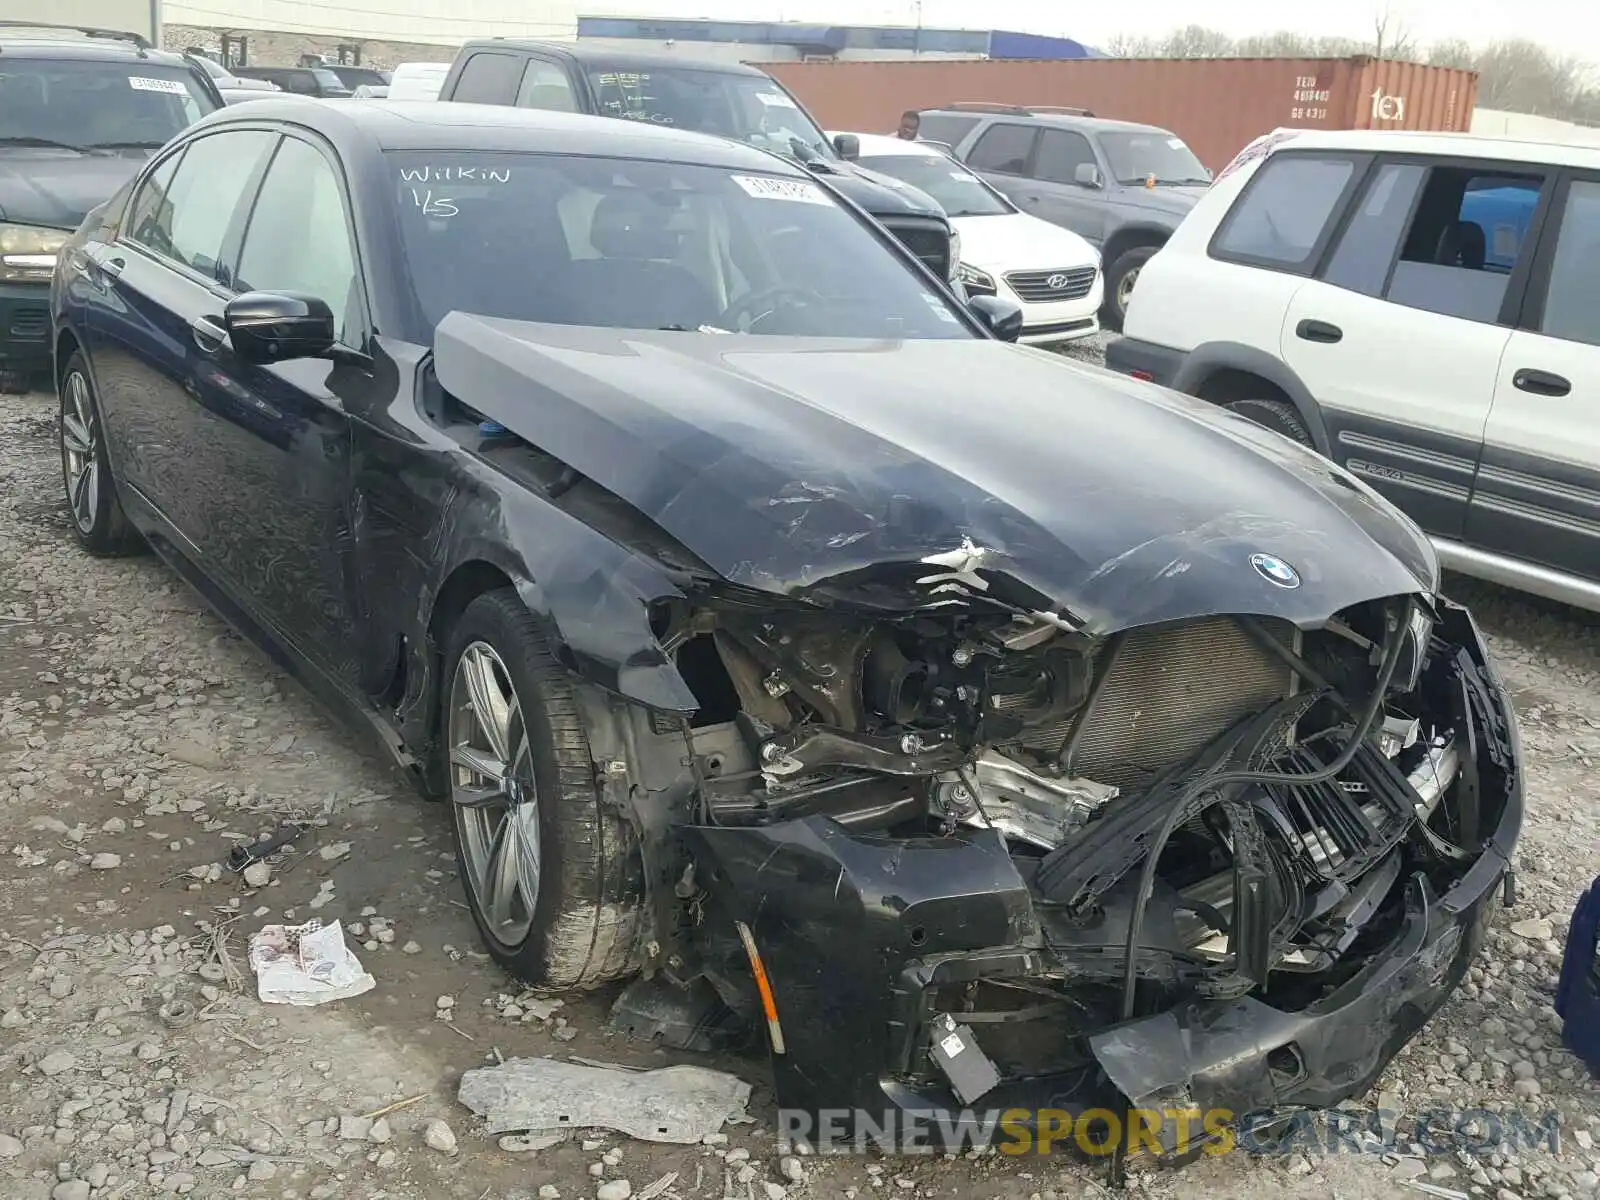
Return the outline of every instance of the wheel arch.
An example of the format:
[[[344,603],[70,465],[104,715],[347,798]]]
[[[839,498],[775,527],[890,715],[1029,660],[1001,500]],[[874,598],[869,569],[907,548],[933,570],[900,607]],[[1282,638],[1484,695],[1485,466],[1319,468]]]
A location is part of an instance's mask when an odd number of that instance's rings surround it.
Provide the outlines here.
[[[444,646],[451,626],[479,595],[510,586],[539,623],[558,662],[573,674],[609,692],[650,708],[687,716],[699,705],[651,626],[651,603],[682,596],[657,569],[588,526],[530,529],[517,524],[517,530],[530,536],[505,541],[476,537],[460,541],[423,602],[418,644],[410,648],[403,719],[409,743],[431,746],[445,684]]]
[[[1254,347],[1238,343],[1210,343],[1198,347],[1188,354],[1170,387],[1220,406],[1240,399],[1263,399],[1282,400],[1292,405],[1306,425],[1319,454],[1332,458],[1332,444],[1320,406],[1296,373],[1279,359]]]
[[[1122,255],[1130,250],[1141,247],[1162,248],[1172,235],[1173,230],[1145,223],[1125,224],[1116,229],[1106,241],[1102,255],[1102,271],[1110,271]]]
[[[52,379],[58,392],[64,381],[67,363],[73,354],[82,351],[82,342],[70,325],[62,324],[56,332],[53,348]]]

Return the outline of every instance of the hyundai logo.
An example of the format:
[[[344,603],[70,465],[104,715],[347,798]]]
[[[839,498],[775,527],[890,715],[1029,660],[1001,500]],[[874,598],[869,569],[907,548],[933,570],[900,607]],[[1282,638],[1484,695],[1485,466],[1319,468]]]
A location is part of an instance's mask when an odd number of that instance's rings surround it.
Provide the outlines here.
[[[1301,577],[1294,567],[1273,555],[1262,553],[1255,553],[1250,556],[1250,564],[1259,575],[1273,585],[1286,589],[1296,589],[1301,584]]]
[[[1070,281],[1069,276],[1063,273],[1057,273],[1049,276],[1045,282],[1047,287],[1052,290],[1065,290],[1068,286]]]

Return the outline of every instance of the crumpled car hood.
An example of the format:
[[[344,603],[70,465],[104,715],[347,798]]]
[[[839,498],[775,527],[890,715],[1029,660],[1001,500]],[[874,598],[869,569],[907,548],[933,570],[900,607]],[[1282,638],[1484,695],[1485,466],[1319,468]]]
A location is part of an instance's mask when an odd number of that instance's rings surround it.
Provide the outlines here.
[[[1310,628],[1354,602],[1435,587],[1438,565],[1424,534],[1372,491],[1316,454],[1204,403],[1044,352],[987,340],[899,342],[636,331],[532,324],[452,313],[436,329],[435,368],[440,384],[458,399],[623,498],[730,582],[787,596],[884,563],[911,563],[971,546],[980,554],[965,564],[1012,577],[1063,607],[1091,633],[1223,612],[1277,616]],[[1251,564],[1254,555],[1273,555],[1298,573],[1297,586],[1281,586]]]

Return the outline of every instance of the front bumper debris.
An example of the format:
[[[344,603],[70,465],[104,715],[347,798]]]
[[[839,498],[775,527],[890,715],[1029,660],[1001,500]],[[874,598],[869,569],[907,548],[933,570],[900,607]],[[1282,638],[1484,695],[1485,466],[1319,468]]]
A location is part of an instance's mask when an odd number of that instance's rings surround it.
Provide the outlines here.
[[[1479,832],[1472,849],[1440,867],[1437,832],[1421,821],[1372,873],[1371,922],[1340,949],[1345,967],[1321,990],[1313,976],[1274,993],[1272,983],[1244,994],[1200,993],[1119,1023],[1112,982],[1122,973],[1120,936],[1062,938],[1060,914],[993,829],[915,838],[853,832],[824,816],[813,816],[756,827],[694,826],[680,830],[690,855],[715,869],[703,873],[715,910],[749,926],[775,998],[783,1045],[772,1061],[779,1108],[835,1129],[841,1111],[869,1121],[961,1123],[975,1111],[1189,1110],[1235,1118],[1272,1109],[1331,1106],[1362,1092],[1455,989],[1479,949],[1523,822],[1522,776],[1513,718],[1470,615],[1446,603],[1437,629],[1477,701],[1458,745],[1463,771],[1441,807],[1469,807]],[[998,1082],[948,1068],[966,1047],[995,1065]],[[1144,944],[1172,945],[1171,916],[1150,905]],[[731,949],[706,972],[726,982],[749,972],[742,955]],[[1173,1122],[1156,1126],[1162,1149],[1177,1151],[1190,1135]],[[975,1001],[997,989],[1021,998],[999,1006]],[[954,1033],[960,1037],[943,1056],[935,1045]],[[1102,901],[1114,917],[1115,892]]]

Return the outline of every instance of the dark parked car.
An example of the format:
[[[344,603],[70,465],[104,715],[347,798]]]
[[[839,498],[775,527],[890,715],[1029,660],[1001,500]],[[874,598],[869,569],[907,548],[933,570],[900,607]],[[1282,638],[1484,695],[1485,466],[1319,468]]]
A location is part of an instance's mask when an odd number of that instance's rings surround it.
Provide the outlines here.
[[[329,64],[327,68],[353,93],[363,86],[371,88],[386,88],[390,80],[390,71],[370,67],[339,64]]]
[[[219,93],[203,70],[181,56],[154,51],[139,37],[28,24],[29,37],[14,23],[0,21],[0,392],[26,392],[33,376],[48,371],[51,356],[48,292],[57,252],[88,211],[115,193],[154,150],[190,123],[222,106]]]
[[[617,1002],[622,1023],[706,1035],[740,1025],[769,1036],[781,1108],[946,1113],[972,1102],[1228,1107],[1331,1104],[1363,1090],[1456,985],[1477,951],[1522,823],[1521,763],[1509,704],[1469,614],[1442,597],[1427,539],[1374,492],[1310,451],[1201,402],[1013,345],[1019,313],[990,296],[963,308],[904,247],[790,161],[731,141],[579,116],[438,103],[346,105],[269,98],[201,121],[88,221],[63,253],[54,291],[64,479],[77,539],[96,555],[149,546],[449,803],[470,910],[496,961],[543,988],[579,988],[646,972]]]
[[[271,82],[284,91],[299,95],[330,99],[343,99],[352,97],[353,90],[332,67],[241,66],[232,68],[233,74],[243,79],[256,79]]]
[[[960,244],[941,207],[930,195],[894,177],[861,168],[848,161],[794,97],[781,84],[753,66],[689,60],[673,55],[626,52],[589,44],[489,39],[464,44],[441,89],[438,99],[592,114],[734,138],[792,158],[830,188],[868,211],[938,273],[954,282]],[[854,153],[849,140],[842,148]]]

